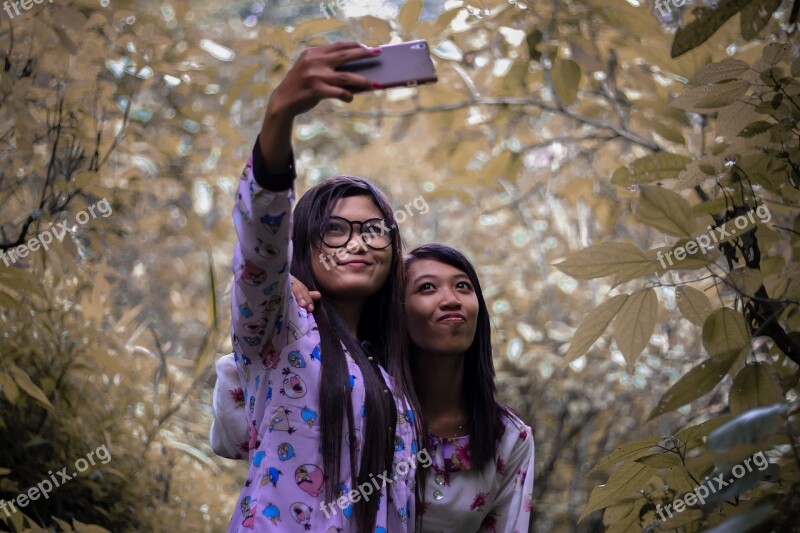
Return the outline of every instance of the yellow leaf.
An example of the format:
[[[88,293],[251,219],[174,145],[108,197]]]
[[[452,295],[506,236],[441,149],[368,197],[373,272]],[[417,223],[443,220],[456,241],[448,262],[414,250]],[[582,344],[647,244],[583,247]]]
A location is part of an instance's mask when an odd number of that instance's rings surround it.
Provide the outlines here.
[[[22,390],[49,410],[54,412],[54,408],[45,394],[30,378],[24,371],[15,365],[12,364],[9,368],[11,375],[16,383]]]
[[[681,155],[666,153],[656,153],[636,160],[616,170],[613,174],[611,181],[613,185],[626,186],[677,178],[681,171],[690,163],[691,159]]]
[[[679,237],[689,237],[693,234],[694,224],[694,215],[689,203],[678,194],[668,189],[657,187],[643,187],[640,193],[639,203],[636,209],[635,216],[637,220],[660,230],[668,234]]]
[[[636,293],[626,299],[614,322],[614,337],[620,350],[626,359],[629,373],[633,374],[635,360],[648,344],[656,323],[658,308],[658,299],[653,289],[647,289]]]
[[[737,292],[745,296],[754,296],[763,283],[764,277],[760,270],[742,267],[734,270],[729,273],[727,277],[727,282],[731,284]]]
[[[629,296],[625,294],[615,296],[599,305],[588,314],[582,321],[576,330],[570,342],[569,350],[566,355],[566,361],[569,362],[578,357],[587,351],[597,339],[606,329],[628,297]]]
[[[702,339],[704,347],[711,357],[725,357],[731,352],[738,352],[750,346],[750,334],[744,319],[741,314],[729,308],[722,308],[715,311],[708,316],[703,325]]]
[[[659,437],[647,437],[630,442],[616,448],[614,452],[602,458],[587,474],[592,474],[598,471],[603,470],[616,464],[623,461],[632,461],[645,456],[650,455],[654,452],[653,448],[657,446],[659,442]]]
[[[654,268],[654,263],[638,248],[632,244],[621,242],[610,242],[593,246],[573,253],[566,257],[563,262],[553,265],[560,270],[569,275],[578,279],[591,279],[613,275],[643,275]]]
[[[780,386],[773,378],[770,373],[770,366],[759,362],[745,365],[737,374],[732,383],[729,398],[729,403],[731,410],[734,414],[740,414],[753,408],[769,406],[778,403],[783,403],[785,399],[784,394]]]
[[[412,34],[415,26],[420,16],[422,9],[422,4],[421,0],[408,0],[401,8],[398,15],[398,21],[404,33],[408,35]]]
[[[705,320],[712,311],[712,306],[710,300],[703,292],[688,286],[679,286],[676,291],[676,301],[679,309],[684,318],[696,325],[702,327]]]
[[[12,405],[16,404],[19,394],[19,390],[17,386],[9,375],[4,373],[0,373],[0,390],[2,390],[6,398]]]
[[[593,489],[586,507],[581,516],[579,522],[595,511],[613,505],[639,491],[654,474],[651,468],[643,464],[633,462],[624,465],[611,476],[606,484]]]
[[[577,97],[579,84],[581,76],[581,69],[577,62],[567,59],[557,58],[555,61],[551,70],[551,75],[554,91],[564,106],[568,106],[575,102]]]

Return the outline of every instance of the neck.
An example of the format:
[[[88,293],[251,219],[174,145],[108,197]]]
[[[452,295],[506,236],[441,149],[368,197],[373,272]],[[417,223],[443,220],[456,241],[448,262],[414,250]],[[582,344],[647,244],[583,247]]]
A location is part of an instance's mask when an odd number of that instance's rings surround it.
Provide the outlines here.
[[[464,353],[445,354],[439,353],[431,353],[419,350],[413,354],[416,362],[414,379],[420,394],[419,398],[424,417],[431,422],[446,420],[451,421],[465,420],[467,413],[463,393]]]
[[[340,301],[332,301],[331,303],[339,315],[344,321],[353,338],[357,339],[359,334],[357,334],[364,302],[362,301]]]

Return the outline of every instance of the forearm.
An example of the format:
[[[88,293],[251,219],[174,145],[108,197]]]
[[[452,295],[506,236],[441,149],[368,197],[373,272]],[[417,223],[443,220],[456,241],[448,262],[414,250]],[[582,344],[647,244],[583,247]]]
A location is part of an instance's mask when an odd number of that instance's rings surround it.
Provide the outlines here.
[[[293,127],[293,117],[280,109],[279,105],[271,101],[264,118],[259,137],[259,146],[264,162],[273,174],[279,175],[284,174],[293,170],[293,160],[291,139]]]

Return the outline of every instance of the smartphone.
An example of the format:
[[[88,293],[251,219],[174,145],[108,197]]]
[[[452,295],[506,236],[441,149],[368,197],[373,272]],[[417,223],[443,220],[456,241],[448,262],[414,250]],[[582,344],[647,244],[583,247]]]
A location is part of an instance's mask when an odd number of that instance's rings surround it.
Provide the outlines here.
[[[413,87],[423,84],[435,83],[438,79],[430,53],[427,41],[423,40],[411,41],[380,46],[381,54],[377,56],[352,61],[339,66],[335,70],[351,72],[364,76],[380,84],[383,88],[406,87]]]

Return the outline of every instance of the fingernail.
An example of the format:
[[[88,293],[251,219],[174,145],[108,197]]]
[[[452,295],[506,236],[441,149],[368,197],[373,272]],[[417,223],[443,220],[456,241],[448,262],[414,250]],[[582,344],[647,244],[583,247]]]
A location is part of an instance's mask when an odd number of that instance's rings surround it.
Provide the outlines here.
[[[379,48],[373,48],[372,51],[373,54],[377,54],[376,55],[381,53],[381,49]]]
[[[313,304],[312,304],[310,306],[309,304],[309,309],[312,313],[314,309],[314,308]]]
[[[376,89],[382,89],[382,85],[380,83],[374,82],[373,81],[372,87]]]

